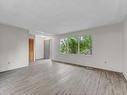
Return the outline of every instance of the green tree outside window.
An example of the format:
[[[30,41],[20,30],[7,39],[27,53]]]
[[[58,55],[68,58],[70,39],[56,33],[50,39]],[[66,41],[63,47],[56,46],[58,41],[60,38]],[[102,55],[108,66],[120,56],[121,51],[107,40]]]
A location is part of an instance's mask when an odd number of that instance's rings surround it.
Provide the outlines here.
[[[63,54],[80,54],[91,55],[92,53],[92,39],[91,35],[84,35],[86,36],[76,37],[68,37],[64,39],[61,39],[60,42],[60,52]]]

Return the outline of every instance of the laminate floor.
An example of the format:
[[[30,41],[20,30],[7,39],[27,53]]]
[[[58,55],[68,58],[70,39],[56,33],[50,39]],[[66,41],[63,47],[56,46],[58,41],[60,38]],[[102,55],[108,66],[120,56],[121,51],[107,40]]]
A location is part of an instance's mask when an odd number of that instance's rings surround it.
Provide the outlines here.
[[[122,75],[118,73],[101,70],[95,69],[92,70],[80,67],[78,67],[70,65],[63,64],[55,62],[47,61],[40,61],[35,64],[28,67],[23,68],[2,73],[0,73],[0,95],[127,95],[127,83],[123,76]]]

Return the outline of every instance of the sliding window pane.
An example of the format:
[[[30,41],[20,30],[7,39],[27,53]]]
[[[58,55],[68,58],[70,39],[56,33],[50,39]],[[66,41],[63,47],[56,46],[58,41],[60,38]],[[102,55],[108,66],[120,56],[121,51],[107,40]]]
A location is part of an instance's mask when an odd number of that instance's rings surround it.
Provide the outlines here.
[[[78,52],[78,38],[76,37],[68,37],[67,41],[68,47],[68,53],[71,54],[77,54]]]
[[[68,48],[67,45],[67,38],[63,39],[60,39],[60,53],[65,54],[68,52],[67,49]]]
[[[86,36],[81,36],[79,40],[79,44],[80,50],[79,48],[80,54],[91,55],[92,55],[92,39],[91,35],[84,35]]]

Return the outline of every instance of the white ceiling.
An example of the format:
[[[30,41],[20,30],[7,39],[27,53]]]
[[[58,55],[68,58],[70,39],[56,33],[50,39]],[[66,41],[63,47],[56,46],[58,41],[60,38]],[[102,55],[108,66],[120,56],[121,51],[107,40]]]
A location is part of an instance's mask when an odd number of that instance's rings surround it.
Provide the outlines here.
[[[36,31],[39,32],[44,32],[50,34],[58,34],[70,32],[79,30],[91,28],[109,24],[111,24],[119,22],[124,18],[127,12],[127,0],[0,0],[0,22],[2,23],[9,24],[28,29],[34,32]]]

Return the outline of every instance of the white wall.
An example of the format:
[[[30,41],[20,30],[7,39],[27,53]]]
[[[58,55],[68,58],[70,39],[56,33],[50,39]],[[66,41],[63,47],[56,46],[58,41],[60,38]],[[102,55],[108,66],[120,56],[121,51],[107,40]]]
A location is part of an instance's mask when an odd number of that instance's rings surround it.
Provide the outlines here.
[[[35,59],[43,59],[44,57],[44,39],[42,37],[38,36],[36,36],[35,39]]]
[[[0,24],[0,72],[4,71],[18,68],[26,66],[28,66],[28,31],[24,29],[19,28],[7,25]]]
[[[123,72],[126,78],[127,78],[127,16],[124,22],[124,59]]]
[[[117,24],[113,25],[100,27],[97,28],[84,31],[77,32],[68,34],[65,34],[57,36],[54,37],[52,47],[53,48],[52,53],[53,54],[52,59],[55,60],[71,63],[77,64],[85,66],[89,66],[99,68],[115,71],[122,72],[122,48],[123,50],[122,43],[122,38],[123,34],[122,29],[122,24]],[[82,35],[87,34],[87,33],[92,35],[93,41],[93,54],[91,56],[87,56],[78,54],[74,55],[75,54],[65,54],[63,55],[59,53],[59,40],[68,36],[79,35],[79,36]],[[104,62],[107,61],[107,63]]]

